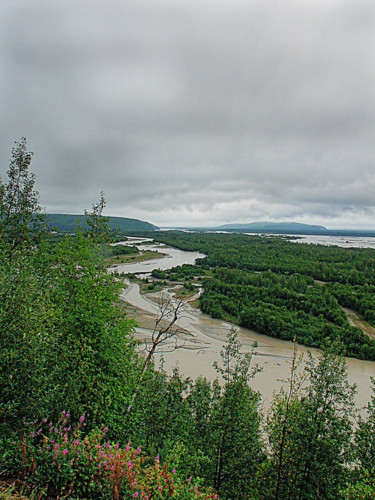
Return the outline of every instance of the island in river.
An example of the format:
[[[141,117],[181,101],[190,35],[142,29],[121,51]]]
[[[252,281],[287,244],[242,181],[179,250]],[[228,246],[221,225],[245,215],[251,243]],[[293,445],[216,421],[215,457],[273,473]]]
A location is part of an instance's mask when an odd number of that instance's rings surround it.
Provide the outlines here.
[[[195,378],[201,374],[212,381],[217,375],[213,367],[213,362],[219,360],[221,350],[232,323],[208,316],[192,305],[192,301],[198,297],[194,296],[186,302],[184,314],[179,323],[184,332],[180,337],[178,348],[167,354],[160,351],[156,356],[157,363],[163,355],[165,368],[170,371],[177,365],[183,375]],[[264,406],[267,408],[271,402],[273,393],[283,386],[289,375],[292,349],[290,342],[257,333],[253,329],[239,328],[239,336],[244,352],[252,349],[253,341],[258,343],[253,361],[263,369],[251,383],[252,387],[262,393]],[[185,264],[193,264],[196,260],[204,257],[203,253],[184,251],[174,248],[167,248],[160,243],[150,244],[148,239],[146,247],[155,251],[162,250],[167,256],[159,260],[117,266],[114,270],[118,273],[131,273],[150,280],[150,273],[155,269],[168,269]],[[137,336],[141,339],[147,338],[152,330],[158,311],[155,293],[141,295],[139,283],[128,282],[128,286],[122,294],[122,299],[128,303],[128,314],[136,318],[141,326],[137,330]],[[364,408],[371,396],[370,377],[375,375],[375,362],[346,358],[349,382],[357,384],[358,388],[356,399],[358,408]],[[306,356],[309,351],[314,356],[320,354],[318,350],[300,345],[298,350]],[[143,240],[131,240],[127,244],[138,243],[141,250]],[[175,295],[175,287],[168,284],[169,294]],[[164,346],[164,351],[169,351],[168,346]]]

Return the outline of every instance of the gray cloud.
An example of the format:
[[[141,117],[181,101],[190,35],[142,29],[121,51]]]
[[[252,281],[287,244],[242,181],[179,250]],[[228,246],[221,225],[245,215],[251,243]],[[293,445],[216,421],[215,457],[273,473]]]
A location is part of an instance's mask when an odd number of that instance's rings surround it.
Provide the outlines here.
[[[97,200],[100,189],[105,191],[109,214],[141,218],[157,224],[205,224],[265,219],[323,223],[332,226],[375,225],[375,168],[374,159],[375,89],[374,40],[375,6],[372,0],[317,0],[309,2],[260,0],[155,1],[137,0],[84,1],[6,0],[0,4],[0,67],[0,101],[3,126],[0,138],[1,175],[5,174],[12,144],[19,136],[26,136],[30,147],[36,154],[32,166],[37,175],[41,203],[50,212],[81,212]]]

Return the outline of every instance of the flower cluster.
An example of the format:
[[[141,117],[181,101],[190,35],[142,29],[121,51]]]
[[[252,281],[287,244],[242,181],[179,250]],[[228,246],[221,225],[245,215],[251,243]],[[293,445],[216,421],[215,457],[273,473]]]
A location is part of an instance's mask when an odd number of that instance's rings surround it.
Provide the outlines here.
[[[36,421],[30,424],[24,423],[26,428],[19,445],[19,461],[23,470],[24,477],[30,483],[44,489],[48,496],[61,495],[80,497],[92,497],[99,493],[104,497],[116,500],[124,498],[136,498],[145,500],[177,498],[183,500],[198,498],[205,500],[219,498],[212,491],[205,492],[190,478],[186,481],[179,478],[177,471],[166,464],[161,465],[158,455],[153,461],[143,453],[140,447],[136,448],[129,442],[123,449],[117,444],[105,440],[107,428],[101,428],[84,435],[83,431],[85,417],[81,416],[76,426],[69,425],[70,417],[69,413],[63,412],[56,426],[44,419],[40,424]]]

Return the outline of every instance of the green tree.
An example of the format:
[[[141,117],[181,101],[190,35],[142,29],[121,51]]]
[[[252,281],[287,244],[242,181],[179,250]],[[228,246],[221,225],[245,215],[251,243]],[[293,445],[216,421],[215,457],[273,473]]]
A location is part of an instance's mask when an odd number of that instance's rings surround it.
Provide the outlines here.
[[[108,225],[109,221],[109,217],[103,217],[103,211],[106,205],[106,203],[103,190],[100,194],[100,199],[98,203],[92,205],[92,209],[91,212],[85,210],[86,222],[89,227],[88,231],[86,232],[86,236],[91,240],[96,243],[106,243],[111,240],[113,235]]]
[[[237,497],[240,491],[244,498],[254,487],[257,471],[264,458],[261,440],[259,407],[260,395],[249,387],[249,382],[259,370],[257,366],[251,367],[254,350],[242,355],[237,330],[231,329],[226,344],[221,352],[222,362],[214,365],[223,380],[222,388],[216,381],[212,387],[210,396],[207,383],[202,380],[198,380],[188,400],[192,410],[196,428],[194,435],[206,459],[202,471],[202,476],[209,480],[222,497],[230,499]]]
[[[79,231],[73,236],[66,236],[55,248],[50,260],[48,272],[49,278],[48,293],[55,306],[54,323],[55,341],[51,369],[54,382],[48,397],[54,410],[59,412],[64,408],[79,419],[80,414],[85,414],[94,426],[104,422],[115,432],[122,426],[124,405],[129,403],[132,387],[139,362],[134,352],[133,329],[133,322],[127,318],[125,309],[120,303],[119,292],[123,284],[107,271],[99,247],[104,235],[108,233],[101,211],[105,204],[103,195],[99,204],[93,206],[93,211],[88,215],[93,232],[88,236]]]
[[[367,418],[362,418],[359,420],[358,427],[355,434],[355,457],[359,466],[359,469],[364,470],[375,476],[375,378],[371,377],[373,394],[370,401],[367,406]]]
[[[6,184],[0,183],[0,337],[0,384],[1,388],[0,411],[0,421],[5,424],[21,416],[27,416],[38,407],[41,393],[48,383],[48,372],[46,368],[46,352],[50,351],[53,339],[52,328],[52,319],[54,312],[54,307],[46,290],[48,286],[45,270],[48,243],[41,209],[38,203],[38,194],[34,189],[35,175],[28,171],[33,154],[27,151],[26,141],[23,137],[13,150]]]
[[[271,481],[265,498],[284,499],[337,499],[339,490],[345,485],[347,477],[346,466],[351,462],[350,447],[352,432],[351,418],[354,414],[354,399],[355,387],[348,384],[345,359],[337,355],[337,348],[333,346],[325,351],[317,361],[310,355],[306,368],[309,385],[301,394],[290,397],[291,391],[279,395],[275,400],[269,421],[268,429],[271,451],[270,461],[271,471]]]
[[[128,404],[133,391],[132,382],[139,363],[135,355],[132,337],[133,323],[127,319],[124,309],[119,302],[119,290],[121,283],[108,273],[101,259],[94,238],[87,238],[79,231],[74,237],[67,236],[53,247],[43,243],[25,252],[18,248],[13,250],[13,259],[6,259],[8,247],[0,249],[4,256],[0,263],[0,330],[1,338],[0,355],[1,367],[0,380],[2,389],[0,406],[1,416],[5,425],[11,425],[22,417],[57,417],[64,408],[77,418],[85,413],[94,426],[104,422],[115,432],[122,426],[124,406]],[[13,231],[13,241],[19,241],[20,237]],[[93,222],[101,215],[93,214]],[[22,234],[23,225],[18,226]]]
[[[8,182],[4,185],[0,180],[0,231],[2,238],[2,246],[7,245],[11,259],[15,250],[20,249],[24,250],[31,247],[40,242],[45,233],[42,229],[45,227],[45,219],[38,201],[38,192],[34,190],[35,178],[35,174],[29,172],[30,163],[33,157],[33,153],[27,150],[26,138],[22,138],[12,150],[12,157],[8,172]]]
[[[43,395],[51,380],[47,361],[48,357],[54,350],[54,330],[53,326],[55,307],[44,287],[46,283],[45,274],[40,272],[40,263],[39,256],[35,251],[30,255],[22,255],[22,252],[15,252],[11,261],[7,253],[0,250],[1,255],[0,262],[0,365],[0,422],[12,425],[23,417],[29,417],[39,411],[43,405]]]

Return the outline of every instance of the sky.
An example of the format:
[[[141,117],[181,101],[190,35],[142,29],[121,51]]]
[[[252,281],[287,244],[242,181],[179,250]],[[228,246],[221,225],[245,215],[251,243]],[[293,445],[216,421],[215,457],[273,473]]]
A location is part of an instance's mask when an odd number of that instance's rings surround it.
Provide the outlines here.
[[[330,228],[375,228],[375,0],[4,0],[0,0],[0,174],[4,183],[14,142],[26,136],[29,149],[35,154],[30,168],[36,175],[41,207],[52,213],[81,213],[99,200],[101,190],[105,192],[107,215],[137,218],[161,226],[214,226],[231,222],[288,221],[325,225]]]

